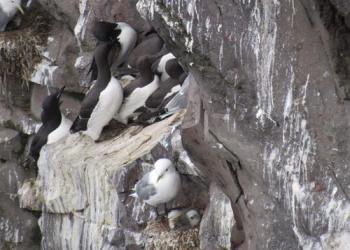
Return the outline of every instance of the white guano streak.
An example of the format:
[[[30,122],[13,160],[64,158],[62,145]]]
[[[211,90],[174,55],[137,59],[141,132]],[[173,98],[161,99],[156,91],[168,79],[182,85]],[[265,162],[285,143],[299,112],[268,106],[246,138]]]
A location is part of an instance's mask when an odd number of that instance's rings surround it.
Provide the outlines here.
[[[273,1],[262,1],[262,6],[259,5],[259,1],[255,1],[255,6],[252,12],[248,32],[249,30],[248,36],[250,36],[250,47],[251,45],[256,59],[257,67],[257,108],[257,112],[256,116],[261,125],[264,125],[266,118],[272,120],[271,115],[274,107],[273,96],[273,81],[275,57],[275,49],[277,34],[277,17],[279,13],[279,2],[275,0]]]
[[[82,50],[81,47],[81,41],[84,40],[86,28],[87,20],[88,22],[88,17],[90,12],[88,6],[88,0],[80,0],[79,3],[79,9],[80,15],[78,19],[77,23],[74,29],[74,33],[78,43],[80,50]]]

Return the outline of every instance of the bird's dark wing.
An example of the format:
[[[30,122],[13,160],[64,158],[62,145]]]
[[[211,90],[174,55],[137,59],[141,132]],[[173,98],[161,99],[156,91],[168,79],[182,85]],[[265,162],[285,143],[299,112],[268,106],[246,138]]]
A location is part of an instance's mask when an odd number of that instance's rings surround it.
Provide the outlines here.
[[[165,81],[161,82],[159,88],[147,99],[146,103],[146,107],[151,108],[157,108],[161,105],[164,100],[165,96],[170,92],[173,87],[179,84],[178,81],[171,78],[170,78]]]
[[[47,143],[48,132],[47,134],[43,125],[36,134],[35,134],[30,146],[29,155],[36,161],[38,160],[40,153],[41,148]]]
[[[142,81],[140,77],[138,78],[137,78],[125,86],[123,88],[124,100],[125,102],[127,98],[136,88],[140,87],[141,81]]]
[[[179,80],[180,76],[184,73],[184,71],[178,62],[176,58],[174,58],[169,60],[168,60],[165,66],[165,69],[167,73],[168,73],[171,78]]]
[[[98,90],[96,86],[98,84],[95,84],[92,88],[86,95],[81,105],[80,111],[78,116],[73,123],[71,129],[69,130],[73,133],[83,130],[87,130],[87,123],[95,107],[98,102],[100,93],[101,91]]]
[[[161,51],[163,46],[163,42],[161,38],[156,34],[152,33],[148,38],[148,36],[139,44],[133,49],[128,58],[128,64],[133,68],[137,68],[136,64],[138,59],[142,56],[152,56],[156,54],[160,51]]]

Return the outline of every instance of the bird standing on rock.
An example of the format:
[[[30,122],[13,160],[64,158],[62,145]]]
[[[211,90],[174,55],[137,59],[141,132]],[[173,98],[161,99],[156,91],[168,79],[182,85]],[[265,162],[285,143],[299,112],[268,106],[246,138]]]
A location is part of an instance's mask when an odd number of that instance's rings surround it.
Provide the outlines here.
[[[150,33],[132,50],[127,60],[128,65],[132,68],[137,69],[138,69],[137,63],[139,58],[145,56],[151,57],[161,52],[162,49],[164,44],[163,40],[159,37],[157,33]],[[156,57],[153,59],[156,60]],[[153,61],[150,62],[153,63]]]
[[[61,103],[60,99],[65,87],[62,87],[61,89],[45,98],[42,104],[42,109],[41,115],[42,125],[34,137],[31,144],[29,154],[30,157],[37,161],[39,157],[41,148],[46,144],[50,144],[55,142],[59,140],[68,134],[69,134],[69,130],[72,124],[72,122],[64,116],[61,112],[59,107]]]
[[[143,176],[136,184],[134,188],[135,192],[131,196],[142,200],[151,206],[156,207],[161,204],[164,204],[174,199],[177,195],[180,190],[181,186],[181,180],[180,175],[175,168],[173,164],[170,160],[165,158],[161,158],[156,161],[154,165],[154,169]]]
[[[107,60],[108,54],[117,41],[110,41],[106,42],[100,42],[96,48],[94,54],[98,72],[96,82],[87,93],[81,105],[80,113],[74,122],[71,128],[71,134],[80,131],[84,131],[83,133],[89,136],[95,141],[99,138],[103,128],[109,123],[113,116],[119,109],[123,100],[123,90],[118,80],[111,75],[111,71]]]
[[[21,0],[1,0],[0,3],[0,32],[6,31],[5,30],[7,25],[12,19],[14,17],[18,10],[23,14],[24,14],[24,12],[21,6]]]
[[[124,88],[124,95],[125,99],[119,111],[114,118],[121,122],[127,125],[129,118],[137,116],[138,109],[143,108],[148,98],[158,89],[159,85],[159,77],[151,71],[151,64],[150,57],[146,56],[143,56],[138,59],[137,67],[138,67],[140,71],[140,76],[125,87]]]

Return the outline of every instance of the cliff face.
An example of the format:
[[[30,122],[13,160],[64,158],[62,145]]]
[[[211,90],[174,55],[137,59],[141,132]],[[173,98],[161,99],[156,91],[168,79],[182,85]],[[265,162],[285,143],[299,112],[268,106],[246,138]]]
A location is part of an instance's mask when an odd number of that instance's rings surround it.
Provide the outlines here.
[[[78,1],[40,0],[31,4],[31,10],[40,10],[41,16],[52,17],[40,51],[40,59],[29,79],[29,88],[24,87],[12,78],[2,78],[8,100],[1,103],[0,116],[1,126],[12,131],[4,132],[5,144],[0,139],[0,157],[4,183],[10,191],[1,193],[0,199],[13,200],[11,207],[0,210],[1,220],[12,224],[0,223],[0,236],[10,249],[25,249],[37,247],[34,215],[17,209],[18,201],[15,197],[18,188],[21,207],[41,212],[39,223],[42,236],[41,245],[42,249],[235,249],[346,249],[350,238],[350,174],[349,169],[350,87],[350,16],[350,5],[344,0],[237,1],[177,0],[168,1],[152,0],[127,1],[89,0]],[[23,170],[16,161],[37,124],[31,117],[39,114],[39,105],[46,92],[46,87],[67,85],[68,93],[64,97],[64,111],[73,118],[79,107],[79,100],[88,82],[86,75],[95,43],[90,33],[93,18],[101,18],[108,21],[127,21],[140,32],[153,26],[188,73],[187,110],[146,128],[132,127],[118,133],[111,127],[105,140],[96,144],[84,136],[73,135],[43,149],[38,165],[39,171],[37,179],[27,180],[23,186],[24,178],[34,174]],[[170,205],[174,207],[194,207],[203,215],[200,226],[186,231],[168,230],[165,220],[155,220],[149,207],[128,196],[133,185],[157,158],[166,156],[173,159],[182,175],[183,191]],[[12,221],[14,208],[23,219]],[[11,171],[16,175],[16,183],[11,180]]]

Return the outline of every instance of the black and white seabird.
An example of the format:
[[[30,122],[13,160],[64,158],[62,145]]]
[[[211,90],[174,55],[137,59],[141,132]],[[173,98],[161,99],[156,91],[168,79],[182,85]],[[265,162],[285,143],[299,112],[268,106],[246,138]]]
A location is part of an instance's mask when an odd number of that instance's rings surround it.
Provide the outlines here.
[[[123,100],[123,90],[118,80],[111,75],[111,71],[108,62],[107,57],[110,50],[112,48],[116,41],[111,41],[107,42],[101,42],[96,48],[94,54],[98,71],[97,79],[95,83],[87,93],[81,105],[80,113],[74,122],[71,128],[71,132],[74,133],[80,131],[84,131],[83,133],[88,135],[95,141],[99,138],[103,128],[109,123],[113,116],[119,109]]]
[[[169,53],[164,56],[157,62],[154,63],[152,67],[155,68],[156,65],[156,72],[160,73],[163,79],[161,83],[159,88],[147,99],[145,106],[151,110],[158,109],[162,106],[166,105],[166,104],[181,88],[183,82],[187,75],[177,61],[175,57],[170,53]]]
[[[69,130],[72,124],[72,122],[63,115],[60,110],[60,99],[64,89],[64,86],[61,89],[50,95],[45,98],[42,104],[42,108],[41,117],[42,125],[37,132],[34,137],[31,144],[29,154],[35,161],[39,158],[40,151],[42,147],[46,144],[50,144],[55,142],[59,140],[68,134],[69,134]]]
[[[176,60],[175,56],[171,53],[167,53],[161,57],[156,61],[154,62],[152,66],[152,70],[156,73],[160,74],[161,76],[161,81],[165,81],[166,80],[170,77],[167,71],[166,70],[166,65],[169,60],[174,59],[176,62]]]
[[[138,69],[137,64],[138,59],[143,56],[148,56],[150,57],[155,55],[161,51],[163,47],[164,43],[157,33],[151,33],[145,37],[131,52],[129,56],[127,61],[129,66],[132,68]]]
[[[14,17],[18,10],[23,14],[24,14],[24,12],[21,6],[21,0],[1,0],[0,3],[0,32],[6,31],[5,30],[7,25],[12,19]]]
[[[119,52],[117,53],[117,57],[115,58],[116,51],[113,49],[111,49],[108,56],[109,60],[109,65],[113,68],[121,67],[120,66],[127,61],[128,56],[136,44],[137,38],[137,34],[135,30],[127,23],[123,22],[119,22],[113,23],[102,21],[95,21],[92,31],[93,34],[99,42],[103,41],[105,42],[117,40],[119,44],[120,48]],[[90,70],[92,72],[91,76],[91,80],[95,80],[97,77],[97,69],[96,64],[94,59],[93,61]]]
[[[154,165],[154,169],[143,176],[136,184],[134,188],[135,192],[131,196],[142,200],[146,203],[154,207],[156,207],[161,204],[164,204],[172,200],[176,197],[179,192],[181,188],[181,179],[180,175],[177,171],[171,160],[165,158],[161,158],[156,161]]]
[[[120,109],[116,115],[115,119],[122,123],[127,124],[129,119],[137,114],[137,110],[145,106],[147,99],[158,89],[159,85],[159,77],[151,71],[151,64],[150,57],[146,56],[142,56],[137,63],[137,67],[140,71],[140,76],[127,85],[124,89],[124,101]]]

